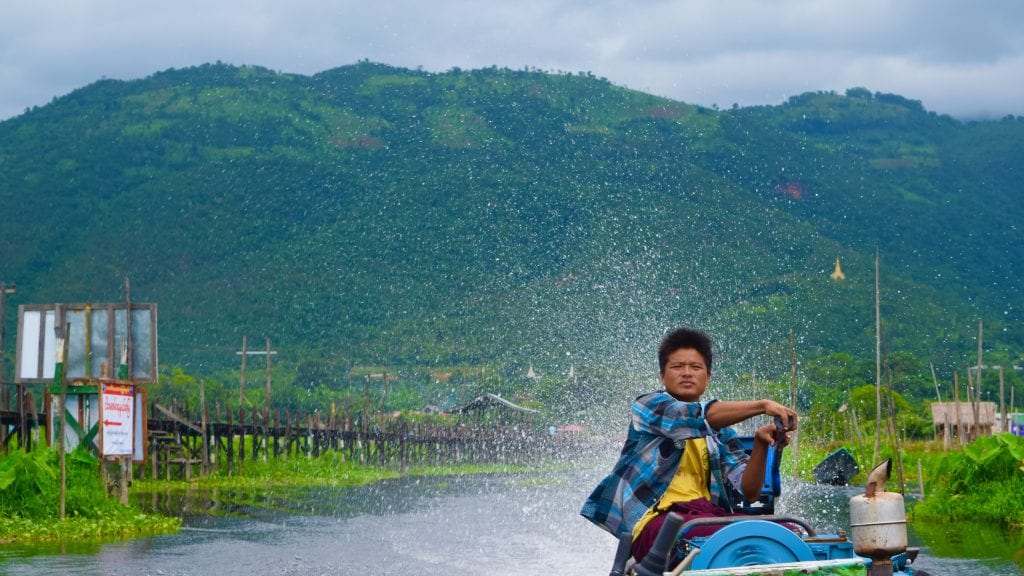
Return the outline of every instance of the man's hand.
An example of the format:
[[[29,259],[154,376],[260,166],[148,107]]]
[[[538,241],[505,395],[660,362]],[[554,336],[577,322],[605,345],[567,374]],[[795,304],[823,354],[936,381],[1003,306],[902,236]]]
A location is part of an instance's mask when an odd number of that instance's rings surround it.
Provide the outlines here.
[[[755,431],[754,437],[755,443],[759,442],[765,445],[783,447],[789,444],[789,436],[786,430],[778,427],[776,423],[773,423],[762,426]]]
[[[797,413],[792,409],[775,401],[762,399],[764,414],[780,420],[786,432],[792,431],[796,429],[798,425],[798,420]]]

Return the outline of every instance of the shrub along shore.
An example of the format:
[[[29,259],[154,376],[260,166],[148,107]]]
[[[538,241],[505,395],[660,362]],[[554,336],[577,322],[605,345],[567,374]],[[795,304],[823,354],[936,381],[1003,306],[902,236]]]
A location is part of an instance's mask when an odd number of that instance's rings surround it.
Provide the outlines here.
[[[0,457],[0,543],[54,540],[115,539],[176,532],[181,526],[181,519],[142,512],[134,505],[123,505],[108,496],[98,473],[99,463],[95,457],[80,450],[67,456],[67,489],[65,519],[59,519],[59,470],[57,453],[49,449],[37,449],[30,453],[19,451]],[[247,462],[241,470],[232,473],[216,472],[190,481],[140,479],[134,480],[130,491],[135,495],[187,489],[210,490],[232,489],[240,492],[253,489],[294,488],[341,488],[357,486],[402,476],[439,476],[459,474],[509,473],[525,471],[528,467],[503,464],[465,464],[454,466],[429,466],[411,467],[405,472],[362,465],[345,460],[336,453],[330,452],[319,457]]]
[[[111,539],[172,532],[180,529],[180,519],[144,513],[133,507],[123,505],[108,496],[99,473],[99,461],[86,451],[75,451],[66,456],[66,477],[65,518],[60,518],[60,471],[57,452],[47,448],[40,448],[28,453],[18,450],[0,457],[0,543],[54,540]]]
[[[959,445],[944,451],[941,441],[915,441],[902,445],[902,462],[905,490],[920,495],[924,484],[924,497],[907,501],[908,520],[935,523],[974,521],[996,524],[1008,528],[1024,528],[1024,438],[1005,433],[979,438],[960,449]],[[870,438],[861,444],[846,444],[812,445],[802,442],[798,451],[800,477],[813,483],[812,468],[828,454],[841,446],[850,451],[860,465],[862,471],[852,479],[851,484],[863,484],[865,475],[871,468],[872,442]],[[893,449],[883,449],[879,459],[894,457],[893,471],[886,490],[899,491],[898,471]],[[793,467],[792,454],[787,454],[782,463],[783,470],[792,474]]]
[[[108,497],[97,470],[100,464],[95,457],[80,450],[67,455],[66,515],[62,521],[59,516],[59,470],[56,451],[39,448],[28,454],[17,450],[0,458],[0,543],[52,540],[115,539],[174,532],[181,528],[181,519],[148,513]],[[1008,434],[980,438],[960,450],[946,452],[935,442],[916,442],[903,446],[904,486],[919,492],[922,479],[927,487],[926,497],[908,503],[910,521],[951,522],[970,520],[990,522],[1011,528],[1024,527],[1024,439]],[[217,472],[191,481],[136,479],[130,491],[140,494],[189,489],[238,491],[273,488],[346,488],[403,476],[439,476],[459,474],[509,473],[536,470],[536,466],[497,464],[473,464],[413,467],[404,472],[356,464],[331,451],[318,457],[247,462],[244,467],[231,473]],[[839,444],[816,445],[804,441],[783,460],[783,474],[792,475],[796,465],[803,480],[812,481],[810,470]],[[870,446],[846,445],[865,471],[870,468]],[[895,469],[887,490],[899,491]],[[863,483],[863,472],[852,480],[854,484]],[[892,455],[883,451],[882,459]]]

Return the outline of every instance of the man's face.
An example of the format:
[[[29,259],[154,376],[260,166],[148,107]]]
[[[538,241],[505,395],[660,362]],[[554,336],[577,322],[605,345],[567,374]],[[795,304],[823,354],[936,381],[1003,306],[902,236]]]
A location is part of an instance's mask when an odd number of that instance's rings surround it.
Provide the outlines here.
[[[679,400],[690,402],[698,401],[707,388],[710,374],[703,357],[697,350],[689,348],[682,348],[676,350],[669,355],[664,371],[661,376],[661,381],[667,392]]]

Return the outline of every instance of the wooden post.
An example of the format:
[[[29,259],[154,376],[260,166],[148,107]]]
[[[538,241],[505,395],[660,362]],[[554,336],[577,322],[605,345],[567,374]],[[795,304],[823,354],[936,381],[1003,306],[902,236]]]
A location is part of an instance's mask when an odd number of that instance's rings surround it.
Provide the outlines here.
[[[947,451],[949,447],[949,439],[950,435],[949,426],[950,422],[949,421],[948,409],[943,409],[943,416],[944,421],[943,428],[943,450]],[[937,397],[937,401],[941,407],[942,406],[942,402],[940,390],[934,365],[932,362],[930,365],[933,382]]]
[[[881,332],[880,309],[879,270],[879,251],[876,246],[875,271],[875,306],[876,328],[876,403],[875,436],[872,460],[872,466],[877,465],[880,451],[882,407],[881,402]]]
[[[232,411],[229,405],[226,409],[227,420],[226,449],[227,469],[229,476],[232,472],[234,455],[234,426],[232,420]]]
[[[130,481],[131,471],[131,462],[132,456],[122,456],[117,457],[119,473],[118,480],[118,492],[119,500],[122,505],[128,505],[128,486]],[[130,378],[128,354],[129,347],[128,342],[131,337],[126,337],[121,350],[118,378],[122,381],[128,381]],[[101,364],[101,372],[106,372],[106,364]],[[128,315],[130,316],[131,307],[129,301],[128,310]],[[134,396],[132,401],[134,406]],[[134,386],[132,389],[134,394]]]
[[[206,477],[209,471],[209,456],[207,411],[205,399],[205,390],[204,379],[200,379],[199,387],[200,397],[200,412],[202,437],[201,448],[201,469],[200,471],[201,477]]]
[[[131,456],[118,456],[119,468],[119,500],[122,505],[129,505],[129,493],[128,489],[131,475]]]
[[[9,410],[9,404],[10,396],[7,386],[0,382],[0,410],[5,411]],[[7,445],[7,426],[5,425],[0,426],[0,449],[6,455],[8,450]],[[2,357],[2,349],[0,349],[0,357]],[[2,369],[0,369],[0,374],[2,374]]]
[[[281,419],[280,412],[280,408],[274,411],[274,420],[273,449],[273,455],[275,459],[279,457],[280,453],[280,447],[279,443],[280,439],[280,423]]]
[[[132,324],[132,310],[129,278],[125,277],[124,281],[125,289],[125,298],[127,310],[126,315],[126,332],[124,353],[125,355],[123,363],[125,367],[125,373],[129,375],[132,374],[131,365],[132,367],[132,350],[131,346]]]
[[[5,314],[6,306],[6,294],[10,293],[14,293],[16,289],[15,285],[7,286],[4,282],[0,282],[0,386],[2,398],[0,402],[0,410],[8,410],[9,394],[6,385],[6,371],[4,363],[4,347],[6,323],[6,318]],[[0,426],[0,446],[6,454],[7,451],[7,425]]]
[[[224,425],[225,419],[222,415],[222,408],[219,401],[215,403],[215,415],[214,420],[217,424],[213,426],[212,435],[213,437],[211,459],[211,472],[215,466],[218,470],[220,465],[219,451],[225,440],[224,433]]]
[[[251,452],[251,458],[255,463],[259,452],[259,448],[258,444],[259,440],[259,435],[257,427],[258,413],[256,406],[253,406],[251,419],[252,423],[251,435],[253,444]]]
[[[790,328],[790,348],[791,370],[790,401],[790,408],[796,411],[796,380],[797,376],[795,350],[795,342],[793,330]],[[798,458],[799,452],[799,441],[800,435],[799,430],[795,432],[796,437],[792,447],[793,453],[792,459],[794,463],[793,475],[794,479],[799,478]]]
[[[1004,375],[1003,368],[1000,364],[998,368],[999,374],[999,396],[1000,400],[999,404],[1000,408],[1001,421],[1000,432],[1004,432],[1008,431],[1007,425],[1008,421],[1004,401]]]
[[[974,396],[975,400],[974,407],[974,426],[978,429],[976,433],[972,435],[972,439],[980,436],[981,427],[980,424],[980,409],[982,378],[982,370],[983,368],[982,359],[983,323],[979,318],[978,354],[977,365],[977,370],[974,379],[975,392]]]
[[[891,371],[886,361],[886,374],[892,431],[892,435],[894,440],[895,458],[897,465],[897,476],[900,487],[900,491],[901,495],[905,495],[905,479],[902,454],[899,429],[896,421],[896,413],[894,399],[894,392],[891,377]]]
[[[1015,390],[1015,386],[1011,385],[1010,390],[1010,411],[1011,413],[1015,413],[1015,400],[1014,396]]]
[[[66,417],[67,413],[66,406],[67,383],[63,371],[63,365],[67,352],[65,337],[67,333],[66,329],[57,339],[56,345],[57,355],[55,367],[54,381],[60,383],[61,387],[60,402],[60,426],[58,432],[55,436],[57,441],[58,447],[60,474],[59,509],[59,516],[61,520],[65,520],[66,506],[66,486],[67,482],[66,467],[65,433],[66,427]]]
[[[290,410],[286,408],[285,413],[283,454],[287,460],[291,456],[292,428],[292,416]],[[296,455],[298,455],[298,450],[296,447]]]
[[[963,433],[960,412],[958,372],[954,372],[954,408],[956,412],[956,426],[958,441],[961,447],[964,445]]]
[[[920,499],[924,500],[925,494],[925,487],[923,477],[922,467],[921,460],[917,460],[917,469],[919,481],[919,493]]]
[[[862,448],[862,435],[859,426],[856,409],[852,407],[848,411],[852,419],[852,423],[857,440],[858,448]]]
[[[247,344],[247,337],[243,336],[242,350],[241,354],[242,358],[240,382],[239,403],[238,409],[239,413],[239,427],[240,431],[239,446],[239,468],[241,470],[245,457],[245,410],[244,406],[245,400],[244,390],[245,386],[246,374]]]
[[[369,412],[370,401],[369,398],[369,373],[364,376],[364,386],[363,405],[363,409],[361,417],[361,421],[365,422],[366,419]]]
[[[271,350],[269,336],[266,339],[266,387],[264,405],[264,460],[269,459],[269,445],[270,423],[271,382]]]
[[[972,419],[968,426],[967,438],[968,443],[977,438],[980,429],[978,395],[979,390],[978,381],[980,378],[980,371],[975,373],[972,377],[972,371],[970,365],[967,368],[967,390],[969,407]]]
[[[151,477],[155,481],[158,477],[158,446],[156,442],[151,440],[150,443],[150,455]]]

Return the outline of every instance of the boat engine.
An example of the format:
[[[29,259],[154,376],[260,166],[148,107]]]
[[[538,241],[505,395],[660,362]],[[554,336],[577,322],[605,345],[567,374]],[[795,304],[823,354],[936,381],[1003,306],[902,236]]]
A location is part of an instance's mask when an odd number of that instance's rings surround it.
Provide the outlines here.
[[[812,550],[801,538],[780,524],[762,520],[750,520],[726,526],[713,534],[700,546],[700,552],[693,561],[692,568],[696,570],[705,569],[810,561],[816,559]]]

